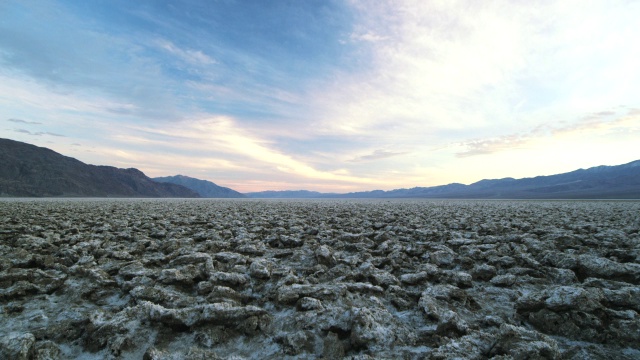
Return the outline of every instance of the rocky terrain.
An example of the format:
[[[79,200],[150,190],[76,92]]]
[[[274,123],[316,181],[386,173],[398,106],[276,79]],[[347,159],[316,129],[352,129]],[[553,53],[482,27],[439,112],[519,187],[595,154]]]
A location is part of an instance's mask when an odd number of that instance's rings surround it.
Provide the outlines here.
[[[6,200],[0,201],[0,359],[277,359],[284,358],[367,359],[376,358],[427,359],[467,358],[472,359],[640,359],[640,202],[377,201],[169,200]]]

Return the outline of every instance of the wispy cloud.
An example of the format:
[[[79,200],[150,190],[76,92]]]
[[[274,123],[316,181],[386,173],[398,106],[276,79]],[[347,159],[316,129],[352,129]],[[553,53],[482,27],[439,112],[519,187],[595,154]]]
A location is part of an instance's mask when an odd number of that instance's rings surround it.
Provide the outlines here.
[[[495,137],[469,140],[456,144],[466,149],[456,153],[456,156],[461,158],[479,155],[486,155],[502,151],[514,150],[532,143],[541,138],[555,137],[588,131],[596,131],[613,128],[622,124],[628,126],[634,122],[640,126],[640,116],[632,109],[625,114],[621,114],[615,111],[608,110],[595,112],[580,118],[574,122],[561,124],[545,123],[537,126],[525,132],[520,133],[516,133]]]
[[[34,125],[39,125],[43,123],[38,122],[22,120],[23,119],[10,118],[6,121],[17,123],[27,124]]]
[[[204,145],[208,144],[223,148],[263,164],[270,164],[274,170],[293,175],[322,180],[328,180],[351,183],[376,183],[376,180],[351,176],[347,176],[318,170],[288,154],[284,154],[271,148],[268,141],[262,140],[243,131],[234,120],[228,117],[219,117],[211,119],[202,120],[196,123],[191,123],[187,129],[175,132],[189,138],[200,141]]]
[[[355,33],[355,32],[350,35],[350,40],[355,41],[376,42],[384,41],[385,40],[389,40],[389,36],[382,36],[371,31],[367,31],[369,32],[361,33]]]
[[[461,158],[479,155],[485,155],[506,150],[512,150],[525,144],[529,140],[529,136],[517,134],[510,135],[507,135],[495,138],[472,140],[459,144],[466,148],[466,150],[456,153],[456,156]]]
[[[179,58],[179,59],[193,65],[202,66],[214,64],[217,62],[211,57],[199,50],[185,49],[180,48],[170,41],[162,39],[163,40],[157,40],[156,43],[160,48]]]
[[[33,132],[23,129],[14,129],[15,132],[20,133],[21,133],[33,136],[37,136],[48,135],[58,137],[66,137],[65,135],[49,132]]]
[[[55,95],[101,98],[117,103],[134,104],[127,109],[144,119],[170,119],[179,117],[177,109],[181,106],[181,97],[177,93],[178,83],[163,73],[161,61],[148,53],[147,38],[99,30],[87,24],[88,19],[75,12],[73,4],[64,4],[53,1],[38,5],[36,10],[33,4],[21,3],[8,4],[5,14],[1,14],[0,29],[3,35],[0,39],[0,63],[3,67],[2,76],[21,82],[22,86],[15,88],[18,92],[21,87],[43,86]],[[69,102],[59,102],[68,106],[74,106]],[[82,44],[81,50],[77,44]]]
[[[373,57],[371,70],[361,76],[357,73],[348,84],[340,83],[340,89],[327,93],[336,95],[330,102],[339,105],[332,117],[340,120],[331,122],[332,130],[348,133],[368,132],[378,124],[396,123],[402,118],[406,125],[403,130],[407,133],[417,129],[424,131],[431,127],[452,128],[480,126],[488,120],[484,116],[493,115],[493,121],[505,121],[504,114],[487,114],[494,105],[509,105],[505,87],[511,86],[511,75],[524,67],[528,50],[525,46],[528,34],[523,31],[521,19],[510,17],[500,17],[489,7],[468,4],[459,6],[444,2],[379,2],[374,5],[368,2],[355,1],[355,6],[361,9],[360,28],[351,38],[361,39],[363,34],[376,34],[375,39],[380,41],[367,42]]]
[[[371,161],[383,159],[407,154],[409,152],[402,152],[392,151],[381,149],[377,149],[371,153],[364,155],[358,156],[348,161],[355,162]]]
[[[366,1],[352,1],[360,12],[352,39],[360,39],[362,34],[375,34],[376,41],[360,41],[371,54],[371,62],[364,73],[353,74],[317,96],[324,101],[325,125],[328,132],[341,133],[347,136],[368,134],[379,135],[378,128],[386,124],[398,124],[396,131],[385,133],[387,138],[397,136],[415,142],[435,132],[459,131],[480,132],[489,128],[516,128],[525,122],[532,126],[541,120],[531,114],[547,110],[552,114],[611,106],[607,101],[595,98],[603,87],[620,94],[619,89],[629,86],[624,76],[605,77],[606,68],[625,68],[635,79],[639,74],[625,61],[638,51],[626,46],[615,47],[615,55],[593,49],[594,38],[606,40],[618,33],[606,25],[608,18],[612,23],[622,15],[628,20],[623,7],[601,8],[592,4],[584,7],[578,15],[572,5],[555,3],[535,4],[520,3],[380,1],[374,4]],[[601,68],[587,60],[596,53],[610,61],[611,67]],[[576,89],[561,84],[576,85],[577,78],[591,82],[578,85],[584,99],[592,99],[586,104],[575,95]],[[640,28],[625,20],[625,33]],[[628,94],[620,97],[618,101],[633,101]],[[579,18],[588,19],[590,25],[580,25]]]

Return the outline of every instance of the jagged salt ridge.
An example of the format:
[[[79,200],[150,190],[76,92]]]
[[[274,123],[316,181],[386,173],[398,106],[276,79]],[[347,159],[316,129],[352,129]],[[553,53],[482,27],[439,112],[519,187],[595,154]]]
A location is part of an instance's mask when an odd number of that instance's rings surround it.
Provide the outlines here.
[[[374,358],[442,359],[453,358],[636,358],[640,357],[640,202],[345,201],[67,200],[29,201],[0,201],[0,358],[30,359],[103,358],[187,359]]]

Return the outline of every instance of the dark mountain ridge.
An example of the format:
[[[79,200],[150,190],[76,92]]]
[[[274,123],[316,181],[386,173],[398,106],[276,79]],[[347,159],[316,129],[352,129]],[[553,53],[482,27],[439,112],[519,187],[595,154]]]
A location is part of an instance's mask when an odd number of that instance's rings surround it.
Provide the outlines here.
[[[98,166],[86,164],[76,159],[62,155],[50,149],[7,139],[0,139],[0,196],[33,197],[198,197],[197,193],[179,185],[159,183],[153,181],[138,169],[121,169],[109,166]]]

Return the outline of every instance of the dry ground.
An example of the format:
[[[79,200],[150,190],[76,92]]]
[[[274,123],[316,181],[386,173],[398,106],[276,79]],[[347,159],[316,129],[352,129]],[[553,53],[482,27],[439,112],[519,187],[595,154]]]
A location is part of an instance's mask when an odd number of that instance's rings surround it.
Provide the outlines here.
[[[435,359],[460,358],[533,359],[640,358],[640,201],[408,201],[146,200],[18,200],[0,199],[0,358],[34,359],[130,359],[183,359],[378,358]]]

